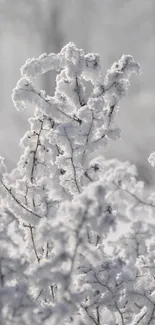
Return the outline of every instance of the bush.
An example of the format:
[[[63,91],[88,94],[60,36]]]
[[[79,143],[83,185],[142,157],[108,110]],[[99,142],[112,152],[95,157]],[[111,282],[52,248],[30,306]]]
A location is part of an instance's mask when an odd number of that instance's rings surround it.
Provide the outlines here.
[[[111,139],[115,140],[120,137],[120,130],[114,125],[114,119],[118,111],[120,99],[126,94],[131,73],[139,71],[139,66],[130,55],[125,55],[109,69],[105,78],[102,74],[100,58],[98,54],[85,54],[83,50],[77,49],[73,43],[69,43],[57,54],[43,54],[37,59],[29,59],[21,69],[22,78],[18,82],[12,96],[15,107],[20,110],[30,105],[34,110],[34,115],[29,120],[30,128],[19,142],[24,151],[15,169],[9,175],[2,157],[0,165],[1,201],[0,262],[0,286],[1,306],[0,323],[7,325],[17,324],[24,325],[89,324],[120,325],[153,324],[155,307],[155,279],[153,226],[154,194],[144,197],[144,184],[139,181],[136,168],[127,162],[122,163],[115,159],[107,161],[101,154],[103,146]],[[39,91],[34,84],[35,77],[54,69],[57,73],[54,97],[48,96],[43,90]]]

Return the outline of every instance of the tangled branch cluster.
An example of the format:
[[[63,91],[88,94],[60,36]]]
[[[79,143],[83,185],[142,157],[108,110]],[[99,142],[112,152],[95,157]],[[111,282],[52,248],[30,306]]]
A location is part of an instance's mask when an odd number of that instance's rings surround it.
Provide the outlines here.
[[[151,219],[155,206],[153,193],[146,200],[143,194],[143,183],[139,181],[135,167],[127,163],[121,163],[116,160],[106,161],[101,153],[109,138],[115,140],[120,137],[120,130],[113,124],[118,111],[120,99],[126,94],[131,73],[139,72],[139,66],[130,55],[125,55],[107,71],[106,77],[102,76],[101,60],[98,54],[85,54],[83,50],[77,49],[73,43],[69,43],[57,54],[43,54],[37,59],[29,59],[21,69],[21,78],[18,82],[12,96],[15,107],[20,111],[31,105],[35,114],[29,119],[30,129],[19,142],[24,151],[16,167],[9,175],[2,157],[0,164],[1,202],[0,259],[0,323],[7,325],[15,324],[26,325],[86,324],[105,325],[152,325],[155,317],[154,282],[154,257],[153,224],[142,222],[143,215],[149,214]],[[37,89],[34,83],[36,77],[45,73],[52,69],[57,72],[55,93],[52,97]],[[118,224],[126,223],[131,225],[129,233],[110,241],[111,234],[118,229]]]

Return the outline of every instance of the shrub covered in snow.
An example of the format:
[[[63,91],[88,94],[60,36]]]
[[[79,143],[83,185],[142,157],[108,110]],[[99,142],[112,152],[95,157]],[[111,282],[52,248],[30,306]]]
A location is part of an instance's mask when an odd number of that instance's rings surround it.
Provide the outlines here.
[[[90,324],[119,325],[153,324],[155,307],[154,246],[153,235],[154,231],[153,214],[155,206],[153,193],[144,199],[143,183],[139,181],[136,168],[127,162],[121,163],[115,159],[108,161],[101,155],[101,150],[107,143],[109,138],[115,140],[120,137],[120,131],[115,125],[115,117],[118,112],[120,99],[126,94],[131,73],[139,72],[139,66],[130,55],[125,55],[107,71],[107,75],[103,77],[99,54],[86,54],[72,43],[68,43],[58,54],[43,54],[37,59],[29,59],[21,69],[21,78],[13,91],[12,97],[15,107],[20,111],[30,105],[35,112],[29,120],[30,128],[20,142],[23,152],[16,168],[9,174],[2,158],[0,164],[1,203],[0,256],[0,323],[7,325],[17,324],[24,325]],[[37,89],[34,82],[36,77],[45,73],[52,69],[57,72],[55,93],[52,97]],[[123,236],[119,233],[122,225],[126,230]],[[144,222],[147,215],[151,217]]]

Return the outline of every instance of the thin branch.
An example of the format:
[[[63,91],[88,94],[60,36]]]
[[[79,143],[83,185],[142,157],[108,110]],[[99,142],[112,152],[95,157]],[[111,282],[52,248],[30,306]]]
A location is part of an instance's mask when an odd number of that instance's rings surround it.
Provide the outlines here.
[[[97,306],[96,309],[96,316],[98,325],[102,324],[100,322],[100,317],[99,306]]]
[[[121,318],[122,325],[124,325],[124,320],[123,315],[118,306],[117,305],[116,300],[115,302],[115,306]]]
[[[79,194],[81,192],[78,184],[76,173],[76,168],[74,164],[73,153],[74,153],[71,141],[67,133],[66,127],[65,129],[64,127],[66,137],[70,145],[71,151],[71,156],[70,158],[72,165],[74,177],[74,181],[77,189],[78,191]]]
[[[142,319],[144,318],[147,313],[147,310],[137,321],[137,322],[133,324],[135,325],[139,324]],[[146,325],[150,325],[148,324],[150,323],[146,324]]]
[[[39,264],[40,260],[40,259],[38,255],[35,243],[33,233],[33,227],[31,227],[30,223],[29,226],[31,237],[33,248],[36,258]]]
[[[26,211],[39,218],[43,218],[41,216],[34,212],[19,201],[12,192],[11,189],[9,189],[5,183],[1,180],[0,181],[1,182],[3,186],[11,196],[17,204],[21,207]]]
[[[33,152],[33,160],[32,164],[31,175],[30,177],[32,184],[34,180],[34,173],[36,158],[38,147],[40,143],[40,137],[43,127],[43,122],[44,121],[40,120],[41,122],[41,126],[39,132],[39,133],[36,134],[37,136],[36,148],[35,149]]]
[[[119,188],[124,191],[135,199],[139,203],[145,206],[149,206],[150,207],[155,208],[155,205],[152,203],[147,202],[143,200],[138,197],[133,193],[131,193],[128,189],[124,189],[120,184],[116,183],[113,181],[112,183],[118,188]]]
[[[94,271],[94,275],[97,282],[98,283],[105,288],[113,295],[113,292],[110,287],[103,283],[102,283],[100,279],[98,279],[98,278],[95,272]]]
[[[4,285],[4,277],[5,277],[3,273],[2,274],[2,269],[1,260],[0,263],[0,283],[2,288]]]
[[[76,89],[75,90],[77,94],[79,102],[81,107],[87,104],[83,102],[81,98],[80,89],[80,87],[78,81],[78,77],[76,76],[75,80],[76,78]]]
[[[96,317],[94,317],[90,314],[88,308],[90,307],[83,307],[82,305],[82,307],[85,311],[90,319],[94,322],[95,325],[99,325],[96,319],[94,318]]]

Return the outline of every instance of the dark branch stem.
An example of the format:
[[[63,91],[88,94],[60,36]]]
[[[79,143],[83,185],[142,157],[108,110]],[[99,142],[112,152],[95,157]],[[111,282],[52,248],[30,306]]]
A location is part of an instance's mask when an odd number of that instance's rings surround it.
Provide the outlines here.
[[[9,189],[5,183],[1,180],[0,181],[1,182],[3,186],[11,196],[17,204],[21,207],[26,211],[39,218],[41,218],[41,216],[34,212],[30,209],[21,203],[15,196],[12,192],[11,189]]]

